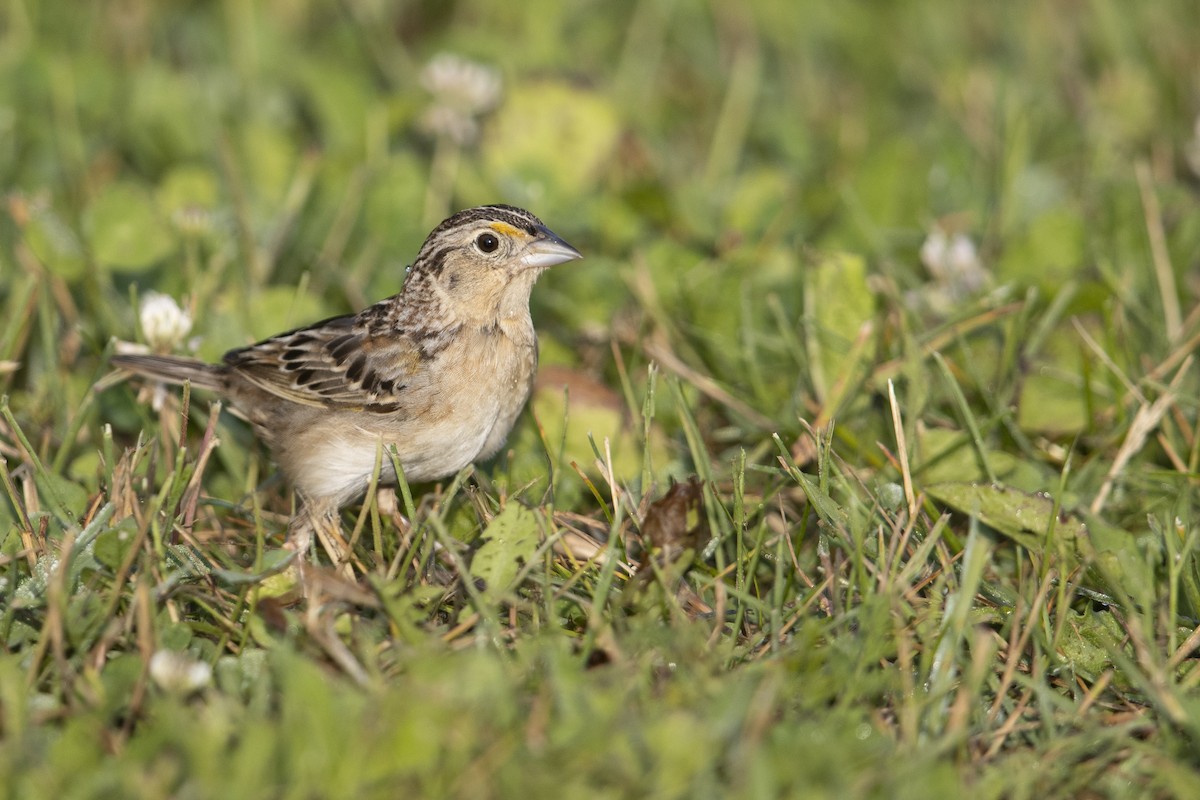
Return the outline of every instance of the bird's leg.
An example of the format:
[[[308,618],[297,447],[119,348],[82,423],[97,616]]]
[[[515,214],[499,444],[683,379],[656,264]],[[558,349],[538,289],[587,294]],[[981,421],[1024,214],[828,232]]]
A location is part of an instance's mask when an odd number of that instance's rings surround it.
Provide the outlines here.
[[[354,560],[350,546],[343,535],[337,504],[330,499],[301,496],[301,507],[289,526],[288,538],[284,547],[296,551],[300,558],[305,558],[313,541],[314,535],[329,557],[334,567],[346,578],[354,579],[354,564],[365,572],[363,565]]]
[[[307,558],[311,546],[316,525],[314,515],[314,504],[305,498],[301,498],[301,507],[289,522],[287,538],[283,547],[296,553],[299,560]]]
[[[381,516],[386,516],[390,518],[400,535],[401,542],[405,544],[411,529],[410,521],[401,513],[395,488],[390,486],[380,486],[376,492],[376,506]]]
[[[354,580],[354,571],[351,563],[353,556],[349,545],[342,533],[339,516],[335,514],[320,518],[316,527],[316,532],[318,539],[329,557],[334,568],[345,577]]]
[[[340,523],[336,504],[322,498],[312,498],[301,495],[300,508],[289,525],[286,548],[297,552],[300,557],[306,557],[312,545],[314,535],[334,562],[335,566],[345,561],[344,541],[340,535]]]

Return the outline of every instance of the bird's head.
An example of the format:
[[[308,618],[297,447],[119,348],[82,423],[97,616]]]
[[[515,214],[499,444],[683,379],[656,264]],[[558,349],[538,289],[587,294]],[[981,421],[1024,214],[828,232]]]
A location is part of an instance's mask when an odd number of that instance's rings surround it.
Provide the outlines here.
[[[429,235],[412,267],[409,280],[417,280],[436,293],[440,302],[460,319],[504,317],[527,313],[530,291],[536,279],[546,268],[583,257],[577,250],[548,229],[536,216],[522,209],[505,205],[490,205],[463,210],[442,222]]]

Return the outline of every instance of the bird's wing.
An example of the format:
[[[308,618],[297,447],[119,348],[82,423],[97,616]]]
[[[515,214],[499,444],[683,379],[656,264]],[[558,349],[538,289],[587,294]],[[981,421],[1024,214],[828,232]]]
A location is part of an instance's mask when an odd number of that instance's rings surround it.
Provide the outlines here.
[[[333,407],[389,414],[400,409],[405,390],[423,362],[421,349],[413,338],[395,329],[383,330],[380,316],[360,315],[333,318],[270,338],[254,345],[228,352],[223,359],[230,371],[260,389],[292,402],[319,408]]]

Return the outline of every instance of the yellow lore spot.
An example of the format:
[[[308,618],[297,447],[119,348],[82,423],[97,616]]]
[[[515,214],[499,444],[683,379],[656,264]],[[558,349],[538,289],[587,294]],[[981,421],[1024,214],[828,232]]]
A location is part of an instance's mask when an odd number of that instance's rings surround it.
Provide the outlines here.
[[[503,222],[497,221],[490,224],[491,229],[503,235],[513,238],[528,238],[528,234],[522,230]]]

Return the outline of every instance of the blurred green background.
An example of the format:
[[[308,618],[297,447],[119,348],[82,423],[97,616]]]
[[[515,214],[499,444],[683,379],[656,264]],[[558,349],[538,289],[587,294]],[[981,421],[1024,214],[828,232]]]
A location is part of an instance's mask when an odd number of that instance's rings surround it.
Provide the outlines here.
[[[344,310],[398,290],[402,269],[433,222],[458,207],[494,200],[528,206],[588,253],[589,262],[554,276],[537,299],[540,322],[565,329],[608,322],[625,301],[628,270],[644,264],[678,323],[728,333],[741,313],[761,314],[764,295],[775,292],[793,314],[804,249],[849,250],[868,256],[874,271],[907,288],[926,281],[917,249],[939,218],[972,237],[996,283],[1054,290],[1067,280],[1114,282],[1122,292],[1148,292],[1149,256],[1145,227],[1118,224],[1143,215],[1134,163],[1180,176],[1160,188],[1173,227],[1167,246],[1181,278],[1197,250],[1200,224],[1183,203],[1191,196],[1185,154],[1195,135],[1197,63],[1189,3],[1051,2],[1009,4],[907,3],[527,3],[515,9],[482,3],[348,2],[5,3],[0,44],[0,170],[10,203],[3,230],[6,291],[20,278],[18,244],[73,291],[89,341],[129,330],[127,284],[197,296],[204,355],[273,332],[285,320]],[[503,88],[476,138],[459,146],[422,123],[439,99],[422,87],[422,70],[440,53],[457,54],[495,72]]]

